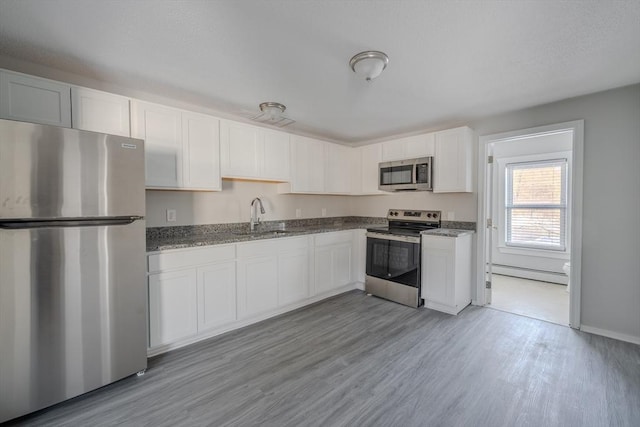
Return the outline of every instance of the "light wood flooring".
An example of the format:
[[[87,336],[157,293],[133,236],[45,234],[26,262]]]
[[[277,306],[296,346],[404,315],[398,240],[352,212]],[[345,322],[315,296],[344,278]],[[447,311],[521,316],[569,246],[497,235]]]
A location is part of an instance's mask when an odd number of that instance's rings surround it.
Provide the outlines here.
[[[468,307],[456,317],[426,309],[413,309],[353,291],[296,311],[150,359],[148,373],[142,377],[135,376],[19,420],[18,425],[51,426],[378,426],[640,426],[640,346],[575,331],[570,328],[486,308]]]
[[[492,279],[492,302],[488,307],[555,323],[563,325],[569,325],[569,293],[566,286],[552,283],[493,274]]]

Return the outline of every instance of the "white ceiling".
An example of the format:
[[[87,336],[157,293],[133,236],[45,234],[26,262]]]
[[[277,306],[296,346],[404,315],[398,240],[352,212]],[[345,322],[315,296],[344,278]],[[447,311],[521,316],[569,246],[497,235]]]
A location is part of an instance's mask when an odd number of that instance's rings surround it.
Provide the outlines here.
[[[353,143],[404,133],[459,124],[475,118],[640,82],[640,1],[511,1],[395,0],[381,1],[281,0],[180,0],[0,0],[0,54],[131,88],[167,96],[225,112],[257,111],[260,101],[284,102],[289,116],[297,122],[288,129]],[[385,73],[371,83],[358,79],[348,66],[349,58],[362,50],[382,50],[391,58]]]

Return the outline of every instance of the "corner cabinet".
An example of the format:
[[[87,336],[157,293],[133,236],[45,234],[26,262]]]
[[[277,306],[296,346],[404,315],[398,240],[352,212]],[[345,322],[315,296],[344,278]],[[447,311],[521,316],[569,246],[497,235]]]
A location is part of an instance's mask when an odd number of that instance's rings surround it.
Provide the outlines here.
[[[217,191],[221,190],[219,159],[219,120],[204,115],[139,101],[132,101],[132,137],[145,139],[146,187],[152,189],[175,189]]]
[[[467,127],[460,127],[435,133],[434,167],[433,174],[433,193],[450,192],[473,192],[472,168],[473,131]]]
[[[71,127],[71,86],[63,83],[22,74],[0,70],[0,118],[35,123],[67,127]]]
[[[422,235],[422,297],[425,302],[425,307],[447,313],[456,315],[471,302],[472,234],[468,233],[457,237]]]

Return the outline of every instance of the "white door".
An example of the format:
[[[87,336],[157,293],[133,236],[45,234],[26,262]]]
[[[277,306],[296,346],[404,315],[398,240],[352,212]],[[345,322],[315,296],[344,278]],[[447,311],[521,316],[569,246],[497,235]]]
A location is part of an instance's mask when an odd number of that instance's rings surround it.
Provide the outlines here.
[[[260,137],[258,128],[249,125],[223,120],[221,123],[221,156],[222,176],[227,177],[250,178],[258,177],[259,159],[260,151],[259,146],[260,142],[259,137]]]
[[[16,73],[0,71],[0,118],[65,127],[71,127],[71,89],[69,85]]]
[[[275,254],[272,256],[265,256],[238,260],[237,269],[238,301],[238,318],[246,318],[275,309],[278,305],[278,260]]]
[[[290,180],[290,139],[289,134],[283,132],[269,131],[263,131],[264,136],[263,145],[263,155],[262,153],[263,165],[262,170],[260,174],[261,178],[285,181]]]
[[[130,101],[128,98],[108,93],[80,87],[71,87],[72,109],[72,122],[73,128],[128,137],[130,136]]]
[[[182,187],[183,152],[182,141],[182,120],[181,111],[159,105],[136,101],[132,101],[132,114],[134,118],[132,122],[132,137],[145,139],[145,166],[146,186],[154,188],[172,188],[176,189]]]
[[[307,248],[294,251],[281,253],[278,257],[278,273],[279,277],[278,296],[279,307],[303,300],[309,296],[309,252]]]
[[[214,328],[236,320],[236,265],[234,261],[231,261],[198,268],[197,273],[198,327],[198,331]]]
[[[205,190],[221,190],[220,164],[219,120],[203,115],[191,113],[182,113],[183,145],[183,187],[190,189]]]
[[[197,333],[197,306],[196,273],[195,269],[186,270],[149,275],[148,283],[149,287],[149,346],[152,347],[173,342]]]

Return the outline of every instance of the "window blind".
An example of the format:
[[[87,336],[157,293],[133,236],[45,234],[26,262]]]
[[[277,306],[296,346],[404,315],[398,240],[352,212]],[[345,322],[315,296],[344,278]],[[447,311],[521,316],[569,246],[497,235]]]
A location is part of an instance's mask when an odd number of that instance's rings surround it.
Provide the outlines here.
[[[550,160],[506,164],[506,183],[505,212],[506,222],[505,245],[511,246],[562,251],[566,250],[567,180],[567,159],[556,159]]]

